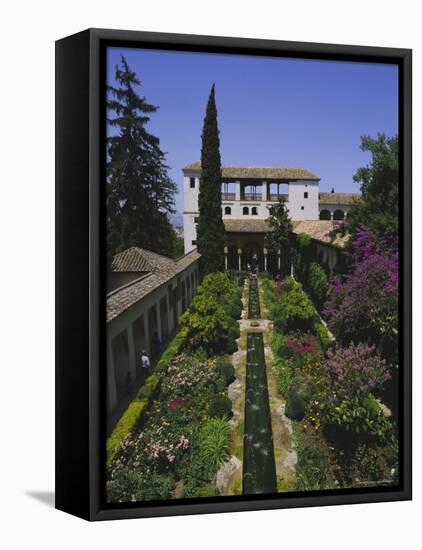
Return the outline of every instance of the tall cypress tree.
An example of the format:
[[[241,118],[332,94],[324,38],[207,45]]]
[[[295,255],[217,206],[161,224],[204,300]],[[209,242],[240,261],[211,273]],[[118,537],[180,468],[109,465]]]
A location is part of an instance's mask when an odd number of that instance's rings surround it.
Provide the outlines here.
[[[107,109],[108,113],[107,162],[107,252],[109,260],[114,254],[133,246],[143,247],[162,254],[173,255],[175,247],[176,236],[167,216],[174,212],[174,195],[176,191],[176,185],[167,174],[168,167],[165,162],[165,153],[161,150],[159,138],[149,133],[146,128],[150,119],[149,115],[157,111],[157,107],[147,102],[146,98],[138,95],[136,89],[141,83],[135,72],[131,70],[125,58],[121,56],[121,67],[116,66],[115,78],[117,86],[108,86]]]
[[[223,262],[225,238],[225,230],[222,218],[221,201],[221,180],[222,182],[219,133],[217,118],[217,110],[215,100],[215,87],[213,84],[207,105],[202,134],[201,165],[201,174],[199,194],[199,218],[197,230],[197,240],[198,250],[202,255],[205,274],[223,269]]]

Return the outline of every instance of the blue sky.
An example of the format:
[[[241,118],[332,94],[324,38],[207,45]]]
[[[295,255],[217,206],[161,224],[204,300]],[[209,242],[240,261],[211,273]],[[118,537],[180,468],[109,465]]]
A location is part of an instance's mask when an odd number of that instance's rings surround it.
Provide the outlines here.
[[[122,53],[141,81],[140,93],[160,109],[150,117],[149,131],[160,138],[162,150],[166,151],[171,176],[181,190],[182,182],[182,167],[200,158],[202,124],[211,84],[215,83],[221,146],[222,163],[229,165],[251,165],[305,167],[321,177],[320,190],[329,192],[333,186],[336,191],[351,192],[360,191],[352,178],[357,168],[368,163],[371,157],[359,149],[360,136],[367,134],[375,137],[378,131],[391,135],[398,133],[398,68],[394,65],[330,61],[323,61],[182,52],[169,52],[127,48],[108,48],[107,77],[109,83],[114,83],[115,67]],[[178,212],[183,212],[183,193],[179,192],[176,202]]]

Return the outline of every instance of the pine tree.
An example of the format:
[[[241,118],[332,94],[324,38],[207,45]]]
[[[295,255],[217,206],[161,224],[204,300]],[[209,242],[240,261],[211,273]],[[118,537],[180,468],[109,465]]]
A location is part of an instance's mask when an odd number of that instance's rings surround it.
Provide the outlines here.
[[[161,150],[159,138],[149,133],[146,128],[150,119],[149,115],[157,111],[157,107],[147,102],[146,98],[139,96],[136,90],[141,84],[135,72],[131,70],[125,58],[121,56],[121,67],[116,66],[115,80],[118,86],[108,86],[107,110],[109,115],[108,122],[109,130],[107,140],[107,254],[109,259],[115,254],[132,246],[144,247],[155,252],[167,255],[174,254],[176,236],[167,216],[174,212],[174,195],[176,191],[176,185],[167,174],[168,167],[165,162],[165,153]],[[111,128],[117,128],[114,133]]]
[[[222,270],[225,239],[225,230],[222,218],[221,201],[221,183],[222,179],[221,168],[221,161],[219,147],[219,134],[217,118],[217,110],[215,100],[215,87],[213,84],[207,105],[202,134],[201,165],[201,174],[199,196],[199,218],[197,230],[197,247],[203,258],[204,272],[208,273]]]

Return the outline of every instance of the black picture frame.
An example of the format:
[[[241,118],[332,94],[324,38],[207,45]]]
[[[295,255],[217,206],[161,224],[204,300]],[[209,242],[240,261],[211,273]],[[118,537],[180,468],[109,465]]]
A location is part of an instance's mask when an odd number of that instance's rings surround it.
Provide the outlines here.
[[[98,29],[89,29],[56,42],[56,508],[88,520],[101,520],[343,504],[407,500],[412,498],[411,434],[412,430],[411,364],[411,219],[412,107],[412,51],[403,49],[294,42]],[[326,491],[319,493],[290,493],[274,495],[195,499],[141,504],[107,505],[104,498],[105,475],[104,418],[105,311],[104,194],[104,152],[105,118],[104,49],[110,45],[175,50],[354,61],[397,64],[399,68],[399,157],[401,189],[400,210],[400,262],[401,274],[400,297],[400,340],[401,362],[400,393],[401,406],[400,427],[400,483],[398,487]]]

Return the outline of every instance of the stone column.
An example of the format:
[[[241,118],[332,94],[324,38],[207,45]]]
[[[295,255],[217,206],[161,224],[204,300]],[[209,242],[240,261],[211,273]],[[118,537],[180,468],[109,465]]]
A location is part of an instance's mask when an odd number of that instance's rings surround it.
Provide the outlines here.
[[[228,268],[228,248],[226,245],[224,248],[225,264],[225,270],[229,269]]]
[[[240,181],[236,181],[235,184],[235,199],[236,201],[240,201],[241,195],[241,185]]]
[[[107,407],[108,412],[110,415],[113,411],[117,403],[117,393],[115,373],[114,363],[114,359],[111,342],[111,338],[109,338],[107,349]]]
[[[268,196],[267,189],[267,181],[263,181],[262,184],[262,201],[267,201],[267,194]]]
[[[277,251],[278,259],[278,270],[280,273],[281,269],[281,250],[279,250]]]
[[[128,339],[129,361],[129,370],[131,381],[135,380],[136,376],[136,355],[134,342],[133,327],[131,321],[127,329]]]
[[[241,270],[241,259],[242,249],[240,248],[237,249],[238,257],[238,268],[240,272]]]
[[[264,247],[263,249],[264,257],[264,270],[266,273],[267,269],[267,248]]]
[[[155,304],[154,308],[155,306],[157,317],[157,334],[161,337],[162,337],[161,322],[161,313],[159,305],[159,301]],[[187,297],[187,293],[186,284],[185,282],[185,287],[186,297]],[[187,303],[187,298],[186,300]]]

